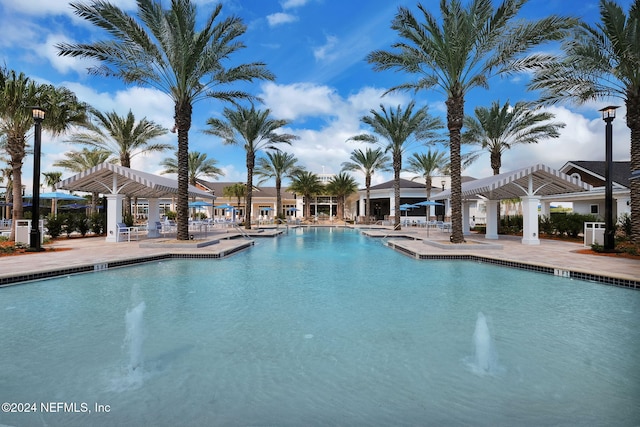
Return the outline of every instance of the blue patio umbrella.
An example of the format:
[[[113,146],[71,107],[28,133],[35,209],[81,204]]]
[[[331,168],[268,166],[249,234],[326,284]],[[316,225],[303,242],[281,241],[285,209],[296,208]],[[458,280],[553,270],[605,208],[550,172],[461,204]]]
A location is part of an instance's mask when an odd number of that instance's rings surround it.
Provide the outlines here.
[[[217,209],[234,209],[234,207],[228,204],[225,204],[221,205],[213,206]]]
[[[413,204],[403,204],[399,206],[400,211],[405,211],[405,212],[411,209],[419,207],[417,205]]]
[[[429,200],[425,200],[427,201],[424,201],[416,203],[416,205],[423,206],[444,206],[444,204],[442,203]],[[429,237],[429,226],[427,223],[427,237]],[[427,213],[427,220],[429,220],[429,213]]]
[[[188,203],[188,207],[193,208],[210,207],[214,205],[212,204],[207,202],[201,201],[197,201],[193,202]]]
[[[60,205],[60,209],[78,209],[87,208],[88,206],[84,204],[80,204],[75,203],[67,205],[61,206]]]
[[[42,193],[39,195],[40,199],[52,199],[53,201],[62,200],[85,200],[84,197],[77,196],[72,194],[60,192],[49,192],[45,193]],[[55,205],[54,214],[55,216],[57,213],[57,203],[52,203]]]

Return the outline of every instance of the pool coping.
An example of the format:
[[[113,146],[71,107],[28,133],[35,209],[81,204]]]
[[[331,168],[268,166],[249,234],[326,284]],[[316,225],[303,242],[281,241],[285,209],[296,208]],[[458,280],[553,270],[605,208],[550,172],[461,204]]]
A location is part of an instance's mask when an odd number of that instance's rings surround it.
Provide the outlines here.
[[[640,281],[629,279],[591,273],[569,268],[563,269],[548,265],[542,265],[539,263],[529,263],[520,261],[506,260],[486,255],[470,254],[422,254],[404,246],[400,243],[392,241],[385,242],[385,245],[398,252],[416,259],[423,260],[465,260],[490,264],[506,267],[538,272],[566,278],[596,282],[600,284],[626,288],[636,290],[640,290]]]

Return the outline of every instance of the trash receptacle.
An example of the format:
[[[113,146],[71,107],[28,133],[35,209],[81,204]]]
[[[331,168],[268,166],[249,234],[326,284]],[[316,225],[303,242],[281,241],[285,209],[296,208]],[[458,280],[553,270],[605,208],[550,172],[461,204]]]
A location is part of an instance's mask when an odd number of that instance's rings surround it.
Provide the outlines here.
[[[604,241],[605,223],[601,222],[584,222],[584,246],[588,247],[594,244],[603,245]]]
[[[15,243],[21,243],[26,245],[30,245],[31,220],[17,220],[16,224]],[[44,240],[43,224],[43,220],[39,220],[40,234],[40,243],[42,244]]]

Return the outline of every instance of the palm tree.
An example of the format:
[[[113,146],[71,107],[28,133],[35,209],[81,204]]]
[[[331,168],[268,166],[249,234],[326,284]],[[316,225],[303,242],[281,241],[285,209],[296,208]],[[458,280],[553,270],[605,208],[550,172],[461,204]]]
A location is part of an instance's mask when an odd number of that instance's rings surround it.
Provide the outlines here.
[[[337,197],[337,218],[344,219],[344,209],[346,198],[358,190],[357,183],[353,177],[345,172],[342,172],[337,175],[332,177],[326,187],[326,192]]]
[[[408,166],[406,170],[421,176],[425,179],[425,185],[427,200],[430,200],[432,187],[432,178],[436,171],[442,172],[448,165],[448,159],[445,153],[437,150],[433,151],[429,150],[425,153],[413,153],[411,157],[407,160]]]
[[[223,188],[223,196],[228,198],[237,197],[237,207],[239,211],[241,204],[241,198],[245,197],[247,192],[246,191],[246,185],[243,183],[237,183]]]
[[[275,179],[276,195],[276,218],[283,218],[282,207],[281,187],[283,178],[290,178],[303,169],[297,163],[298,159],[292,154],[280,151],[266,152],[266,158],[262,157],[257,159],[257,167],[254,173],[261,178],[257,185],[259,185],[270,179]]]
[[[530,108],[530,104],[523,102],[519,102],[512,106],[508,102],[501,106],[499,101],[494,101],[490,108],[480,106],[475,108],[475,117],[465,116],[465,132],[462,136],[462,142],[481,146],[479,151],[471,154],[465,162],[465,165],[470,164],[486,151],[490,153],[491,167],[495,176],[500,173],[502,153],[518,144],[529,144],[536,143],[541,139],[556,138],[560,136],[559,129],[564,128],[566,124],[559,122],[550,122],[555,116],[551,113]]]
[[[106,162],[115,163],[117,159],[110,159],[112,152],[103,149],[95,148],[90,150],[86,147],[79,151],[72,151],[64,153],[66,158],[53,163],[53,166],[61,167],[73,172],[81,172]],[[92,195],[91,208],[91,213],[96,213],[99,193],[93,191]]]
[[[131,109],[125,117],[119,115],[114,111],[105,114],[93,109],[90,114],[97,120],[98,124],[89,123],[85,126],[89,132],[78,132],[70,136],[68,142],[88,145],[109,152],[119,158],[120,165],[129,168],[131,167],[131,159],[137,155],[155,152],[161,152],[173,148],[172,144],[160,143],[150,143],[153,139],[167,134],[168,130],[145,117],[137,121]]]
[[[71,125],[85,123],[87,106],[79,101],[73,93],[64,87],[57,88],[51,85],[38,84],[23,74],[4,68],[0,68],[0,132],[5,138],[4,149],[9,157],[9,165],[12,169],[13,195],[13,224],[19,219],[23,219],[22,186],[22,164],[26,155],[27,139],[27,134],[32,127],[34,122],[31,109],[26,106],[38,106],[46,110],[46,116],[42,124],[42,129],[56,135],[64,133]],[[15,225],[10,238],[15,238]]]
[[[419,22],[408,8],[401,6],[391,24],[403,40],[392,45],[395,51],[374,51],[367,56],[368,62],[373,64],[376,71],[394,69],[418,75],[417,80],[396,86],[388,91],[401,90],[416,91],[435,88],[446,94],[447,124],[449,135],[451,176],[452,243],[460,243],[464,241],[462,226],[461,165],[460,143],[463,124],[465,96],[475,87],[488,88],[490,77],[529,69],[550,59],[549,55],[540,53],[522,57],[530,49],[548,40],[562,40],[567,34],[567,30],[577,22],[567,17],[552,16],[535,21],[522,21],[516,16],[527,0],[504,0],[495,9],[492,0],[471,0],[467,8],[463,7],[460,0],[440,0],[441,17],[434,15],[421,4],[417,6],[424,19],[424,23]]]
[[[216,179],[225,175],[223,171],[216,166],[217,160],[211,158],[207,158],[207,153],[202,153],[195,151],[189,152],[189,184],[193,186],[197,185],[197,179],[204,176]],[[165,169],[160,174],[177,174],[178,168],[176,157],[170,157],[163,160],[161,164]]]
[[[573,38],[566,39],[563,45],[564,57],[537,70],[530,84],[530,89],[543,89],[542,102],[552,104],[564,101],[571,101],[581,104],[589,101],[616,98],[623,100],[626,107],[626,123],[631,135],[630,154],[632,172],[640,169],[640,0],[633,0],[627,16],[616,2],[608,0],[600,0],[601,21],[596,27],[583,23],[577,30]],[[631,238],[636,245],[640,245],[640,180],[631,180]]]
[[[45,178],[45,185],[52,189],[50,191],[55,192],[56,190],[55,185],[61,181],[62,173],[63,172],[55,171],[53,172],[43,172],[42,174]],[[51,204],[51,212],[53,213],[57,212],[57,202],[56,198],[53,198]]]
[[[401,106],[388,110],[381,104],[381,113],[374,110],[370,110],[371,115],[362,117],[361,121],[371,127],[374,133],[384,138],[384,148],[392,153],[392,163],[394,174],[394,201],[395,205],[394,220],[394,229],[400,229],[400,217],[399,213],[400,199],[400,173],[402,169],[402,156],[409,148],[414,140],[423,141],[436,137],[435,131],[443,126],[441,120],[433,117],[428,114],[426,106],[413,112],[415,104],[412,100],[404,111]],[[378,139],[375,135],[367,134],[362,134],[350,138],[351,140],[378,143]]]
[[[388,171],[392,170],[389,166],[390,158],[379,148],[374,149],[366,148],[364,152],[359,149],[354,150],[351,154],[350,158],[351,162],[342,162],[342,170],[347,171],[361,171],[365,176],[366,198],[366,202],[364,215],[368,224],[371,214],[371,207],[370,195],[371,179],[375,171]]]
[[[118,77],[125,82],[152,86],[167,94],[174,103],[174,117],[178,140],[177,240],[189,240],[188,221],[188,133],[191,127],[193,104],[207,97],[228,101],[254,98],[243,91],[218,91],[217,86],[257,79],[274,79],[273,75],[267,71],[262,63],[249,63],[227,68],[223,63],[245,46],[238,39],[247,29],[239,17],[232,16],[222,19],[221,14],[222,4],[218,4],[210,16],[203,20],[198,17],[195,3],[190,0],[171,1],[170,10],[163,10],[161,1],[137,0],[139,21],[112,4],[101,0],[95,0],[90,4],[72,2],[71,6],[76,14],[108,32],[113,40],[97,41],[91,44],[58,44],[59,54],[64,56],[85,57],[96,60],[101,64],[90,69],[93,74]],[[205,22],[200,32],[196,28],[196,22]]]
[[[317,175],[309,171],[301,170],[292,177],[292,182],[288,189],[290,191],[302,195],[304,200],[304,215],[307,219],[311,217],[311,198],[319,194],[322,194],[325,189]]]
[[[119,158],[120,165],[129,168],[131,167],[131,159],[137,155],[153,152],[161,152],[173,148],[171,144],[159,143],[149,143],[152,139],[166,134],[169,131],[158,124],[145,118],[136,121],[131,109],[125,117],[120,116],[114,111],[104,114],[92,108],[91,115],[97,120],[98,124],[89,123],[85,126],[89,132],[79,132],[72,135],[68,141],[73,143],[84,144],[109,151]],[[125,215],[131,215],[131,198],[127,195],[124,207]]]
[[[252,104],[251,109],[239,106],[234,110],[225,107],[223,115],[226,121],[215,118],[211,118],[206,121],[210,127],[203,132],[223,138],[225,144],[236,145],[243,144],[246,154],[246,160],[247,174],[245,228],[251,229],[253,178],[253,172],[255,165],[256,153],[260,150],[278,149],[275,144],[281,143],[290,144],[292,140],[299,139],[296,135],[275,132],[288,124],[287,120],[270,118],[270,109],[262,110],[256,110]]]

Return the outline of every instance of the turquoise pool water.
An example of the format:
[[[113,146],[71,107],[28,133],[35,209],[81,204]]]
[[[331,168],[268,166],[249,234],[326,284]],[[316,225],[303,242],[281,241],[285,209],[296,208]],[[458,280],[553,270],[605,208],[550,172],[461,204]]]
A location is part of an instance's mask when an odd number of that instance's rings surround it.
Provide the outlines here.
[[[402,255],[350,229],[293,229],[283,238],[258,240],[255,247],[224,260],[175,260],[31,283],[0,289],[0,401],[37,404],[37,413],[0,413],[0,424],[16,426],[43,426],[117,425],[121,426],[372,425],[548,425],[631,426],[640,424],[640,327],[640,292],[467,261],[419,261]],[[53,405],[57,412],[42,413],[41,402],[66,403],[67,407]]]

